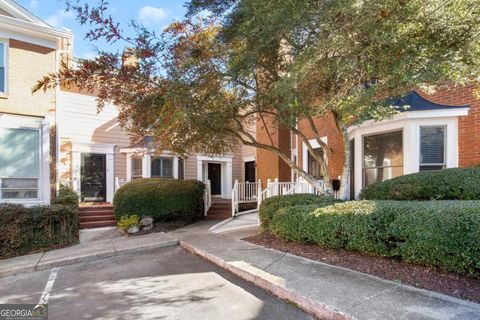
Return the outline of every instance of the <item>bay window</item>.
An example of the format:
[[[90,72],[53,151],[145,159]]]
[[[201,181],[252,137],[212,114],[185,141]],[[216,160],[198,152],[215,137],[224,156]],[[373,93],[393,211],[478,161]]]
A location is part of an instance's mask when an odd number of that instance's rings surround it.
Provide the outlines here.
[[[444,126],[429,126],[427,127],[420,127],[420,171],[436,170],[440,170],[446,167],[445,159],[446,151],[445,145],[446,135],[445,133],[446,129]]]
[[[173,178],[173,158],[169,157],[153,157],[151,161],[151,177]]]
[[[39,199],[40,161],[40,129],[8,128],[0,128],[0,199],[4,200],[13,199]]]
[[[403,175],[403,130],[391,132],[366,136],[363,137],[363,185],[367,186],[373,183],[387,180],[398,176]]]

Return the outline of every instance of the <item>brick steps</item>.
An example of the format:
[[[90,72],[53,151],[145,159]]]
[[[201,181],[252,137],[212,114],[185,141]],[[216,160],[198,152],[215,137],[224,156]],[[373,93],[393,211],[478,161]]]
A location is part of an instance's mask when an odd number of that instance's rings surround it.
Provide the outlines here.
[[[79,213],[80,229],[95,228],[111,226],[115,226],[116,222],[113,211],[113,207],[109,204],[102,205],[92,205],[80,206]]]
[[[223,220],[227,219],[231,217],[231,201],[227,199],[212,199],[212,204],[207,213],[206,220]]]

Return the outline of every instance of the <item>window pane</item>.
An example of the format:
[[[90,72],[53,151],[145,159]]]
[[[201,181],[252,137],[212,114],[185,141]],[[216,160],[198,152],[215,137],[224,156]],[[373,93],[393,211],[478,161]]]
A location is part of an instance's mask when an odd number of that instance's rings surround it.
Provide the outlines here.
[[[421,154],[420,163],[425,164],[443,164],[445,161],[445,127],[422,127],[420,131],[420,152]]]
[[[2,190],[2,199],[37,199],[38,197],[38,190],[36,189],[30,190],[25,189],[21,190]]]
[[[402,131],[395,131],[397,132],[392,132],[364,137],[364,170],[363,174],[364,178],[363,184],[366,186],[373,183],[387,180],[399,176],[403,174],[403,135]]]
[[[403,166],[403,148],[402,144],[403,140],[403,136],[402,131],[397,131],[376,135],[368,136],[364,137],[364,168],[391,166]]]
[[[131,166],[132,164],[131,170],[131,174],[132,178],[138,177],[142,177],[142,158],[140,157],[132,157],[131,160]]]
[[[323,179],[323,172],[322,174],[320,165],[315,159],[310,152],[309,150],[308,152],[308,160],[307,158],[308,164],[308,173],[317,179]],[[315,151],[314,152],[321,157],[323,157],[323,149],[321,148],[317,148],[313,150]]]
[[[403,175],[403,167],[385,167],[383,168],[376,168],[364,169],[364,182],[365,186],[369,185],[376,182],[380,182],[396,177]]]
[[[161,177],[161,159],[159,158],[153,158],[151,162],[151,177]]]
[[[1,42],[0,43],[0,67],[5,67],[5,43]]]
[[[164,158],[160,157],[158,158],[153,158],[151,164],[151,176],[154,177],[173,177],[173,159],[171,158]]]
[[[7,188],[12,189],[34,189],[38,188],[38,179],[21,179],[3,178],[1,182],[1,188],[3,189]]]
[[[39,163],[40,148],[39,145],[39,131],[37,130],[0,128],[0,177],[38,177],[40,172]]]
[[[165,177],[173,177],[173,159],[169,158],[163,158],[162,161],[162,176]]]
[[[0,92],[5,92],[5,69],[4,67],[0,67]]]

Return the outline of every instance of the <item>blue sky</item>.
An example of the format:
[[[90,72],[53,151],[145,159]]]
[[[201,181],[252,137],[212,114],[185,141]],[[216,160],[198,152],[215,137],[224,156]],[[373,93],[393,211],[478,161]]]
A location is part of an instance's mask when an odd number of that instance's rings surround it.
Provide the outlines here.
[[[127,24],[132,18],[142,23],[150,29],[161,30],[173,21],[182,19],[186,11],[184,5],[186,1],[178,0],[110,0],[109,8],[110,12],[116,21],[120,22],[124,29],[127,29]],[[94,56],[95,50],[95,46],[102,47],[102,43],[92,43],[83,39],[88,28],[80,25],[75,19],[73,13],[65,11],[65,0],[17,0],[21,5],[41,18],[51,25],[58,28],[64,27],[73,31],[75,37],[74,44],[74,52],[75,56],[83,58],[90,58]],[[122,49],[124,45],[119,43],[112,49]],[[88,3],[94,4],[98,1],[92,0],[87,0]]]

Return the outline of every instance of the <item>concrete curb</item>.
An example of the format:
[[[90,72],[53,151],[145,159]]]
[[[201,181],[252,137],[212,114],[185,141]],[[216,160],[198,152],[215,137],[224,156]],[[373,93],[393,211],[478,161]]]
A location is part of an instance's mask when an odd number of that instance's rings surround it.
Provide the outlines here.
[[[320,319],[337,320],[353,320],[354,318],[325,304],[319,303],[299,294],[296,292],[276,283],[267,277],[263,277],[248,270],[248,269],[239,267],[228,262],[214,255],[197,248],[184,241],[180,241],[179,244],[182,248],[191,253],[199,256],[232,273],[233,274],[271,293],[281,299],[294,304],[306,312]]]
[[[42,263],[43,256],[46,252],[33,264],[26,266],[4,270],[0,270],[0,278],[17,275],[21,274],[47,270],[55,267],[59,267],[84,262],[90,262],[121,255],[126,254],[139,253],[143,253],[162,248],[177,246],[179,245],[179,241],[175,239],[165,241],[155,244],[124,249],[110,251],[108,252],[96,253],[75,257],[67,257],[60,259]]]

